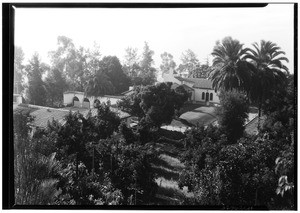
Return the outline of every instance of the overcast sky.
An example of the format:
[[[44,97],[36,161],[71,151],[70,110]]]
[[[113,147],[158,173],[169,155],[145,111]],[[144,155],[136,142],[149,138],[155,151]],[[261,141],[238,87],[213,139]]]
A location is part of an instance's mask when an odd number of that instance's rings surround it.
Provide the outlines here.
[[[195,52],[199,60],[204,63],[207,57],[209,57],[217,40],[221,40],[227,36],[231,36],[249,47],[254,42],[258,42],[262,39],[274,42],[280,46],[290,61],[288,65],[292,73],[294,52],[293,41],[294,34],[293,21],[293,4],[272,4],[262,8],[196,8],[184,9],[180,8],[174,9],[62,9],[16,9],[15,26],[15,44],[22,47],[25,54],[25,64],[34,52],[38,52],[44,62],[49,63],[48,52],[56,49],[57,37],[63,35],[71,38],[76,46],[92,47],[95,40],[100,46],[102,56],[115,55],[123,62],[126,47],[138,48],[141,55],[146,40],[151,48],[155,52],[154,59],[156,68],[161,64],[160,54],[166,51],[172,54],[178,66],[180,62],[180,57],[185,50],[190,49]]]

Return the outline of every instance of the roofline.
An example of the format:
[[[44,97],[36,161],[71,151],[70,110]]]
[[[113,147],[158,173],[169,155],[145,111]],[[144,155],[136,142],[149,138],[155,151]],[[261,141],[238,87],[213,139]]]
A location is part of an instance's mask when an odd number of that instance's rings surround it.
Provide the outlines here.
[[[128,90],[121,93],[121,94],[125,94],[130,92],[134,90],[132,89],[133,90]]]
[[[27,108],[41,109],[45,109],[61,111],[69,112],[71,110],[69,110],[62,108],[55,108],[43,106],[37,105],[27,104],[22,103],[18,104],[18,106],[29,107]]]
[[[194,81],[189,79],[190,78],[182,78],[183,80],[191,83],[197,83],[195,82]]]
[[[84,92],[74,91],[67,91],[62,94],[65,94],[71,93],[80,94],[84,94],[82,95],[86,94]]]
[[[214,90],[214,89],[210,87],[211,88],[205,87],[201,87],[193,86],[193,88],[204,89]]]
[[[184,87],[185,86],[192,90],[196,90],[195,89],[185,84],[181,85]]]
[[[116,98],[123,98],[125,96],[117,96],[109,95],[105,95],[103,96],[93,96],[96,97],[103,97]]]

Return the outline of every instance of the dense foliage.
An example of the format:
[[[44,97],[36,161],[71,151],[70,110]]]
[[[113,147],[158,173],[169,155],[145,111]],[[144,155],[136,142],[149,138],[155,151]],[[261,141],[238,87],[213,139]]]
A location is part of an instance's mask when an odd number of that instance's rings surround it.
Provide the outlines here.
[[[32,136],[28,135],[31,129],[29,125],[34,120],[29,117],[24,117],[23,113],[16,112],[14,123],[15,127],[15,153],[16,195],[18,204],[46,204],[69,205],[96,205],[145,204],[152,202],[156,192],[156,184],[154,180],[155,175],[150,165],[153,154],[151,150],[145,148],[138,134],[127,127],[123,122],[120,126],[120,118],[110,110],[109,105],[101,104],[95,117],[90,115],[84,116],[79,113],[69,113],[66,117],[63,125],[55,121],[50,122],[45,130],[36,130]],[[47,199],[40,195],[48,195]]]
[[[222,126],[222,120],[220,128],[211,126],[194,128],[187,133],[187,137],[184,141],[185,145],[185,150],[182,154],[181,160],[185,163],[186,169],[181,173],[179,187],[187,186],[193,193],[194,197],[186,202],[190,204],[211,205],[219,205],[225,208],[244,208],[295,209],[294,198],[294,115],[293,90],[289,89],[293,83],[292,76],[289,83],[282,90],[283,94],[279,91],[272,97],[272,101],[277,102],[277,106],[265,105],[265,110],[267,117],[258,135],[247,136],[242,132],[243,126],[243,122],[236,123],[235,131],[242,130],[237,138],[237,142],[233,144],[228,134],[228,130]],[[236,100],[235,104],[229,105],[231,109],[236,104],[238,106],[246,103],[241,94],[230,94],[227,98],[234,97]],[[236,115],[227,121],[228,123],[232,119],[238,118],[238,109],[230,111]],[[280,99],[284,93],[286,98]],[[240,122],[246,117],[241,116]],[[240,110],[245,114],[245,108],[243,106],[244,110]],[[224,104],[223,100],[220,105]]]
[[[180,72],[187,72],[190,77],[207,77],[208,73],[215,89],[219,90],[220,102],[218,109],[218,125],[196,126],[184,133],[175,134],[159,128],[164,124],[170,124],[178,114],[179,110],[190,96],[182,86],[172,89],[172,83],[162,83],[154,84],[156,80],[156,71],[153,65],[153,52],[146,41],[141,57],[138,57],[137,49],[127,48],[123,65],[116,56],[106,56],[102,58],[97,44],[93,50],[75,46],[70,38],[59,36],[57,50],[50,52],[51,68],[43,63],[36,53],[27,66],[23,66],[24,55],[21,48],[16,48],[15,68],[16,72],[14,79],[17,83],[17,91],[22,89],[19,84],[20,80],[24,86],[27,101],[33,105],[61,106],[63,92],[67,90],[78,90],[90,95],[120,94],[133,85],[132,93],[124,98],[118,104],[118,108],[137,118],[130,126],[112,111],[109,104],[98,104],[96,115],[70,112],[62,122],[52,120],[44,130],[32,125],[34,120],[28,112],[15,110],[13,119],[14,125],[14,180],[16,204],[51,205],[140,205],[156,204],[156,194],[158,190],[156,172],[154,162],[159,160],[163,149],[161,143],[176,145],[178,149],[172,158],[173,162],[179,154],[180,161],[175,163],[181,171],[172,172],[179,176],[178,187],[182,188],[187,187],[192,196],[186,197],[182,204],[213,206],[218,205],[225,209],[247,208],[295,209],[295,187],[296,181],[294,167],[295,130],[296,125],[295,106],[294,76],[289,74],[283,62],[288,61],[283,52],[274,42],[262,41],[253,45],[254,49],[246,48],[237,40],[227,37],[217,43],[213,50],[213,65],[201,65],[195,54],[189,49],[182,57],[182,62],[176,70]],[[245,123],[249,110],[249,104],[257,106],[259,110],[259,118],[264,113],[264,122],[259,126],[257,135],[249,135],[245,133]],[[166,52],[161,55],[162,60],[161,69],[164,74],[176,67],[172,54]]]
[[[52,69],[45,80],[46,89],[47,93],[47,106],[58,106],[62,104],[63,102],[63,93],[66,89],[67,87],[67,83],[65,78],[62,74],[58,69]]]
[[[244,125],[246,118],[248,118],[249,106],[249,104],[245,94],[240,93],[236,91],[232,91],[228,92],[222,91],[220,95],[220,101],[221,107],[218,108],[218,112],[217,113],[219,117],[219,123],[220,127],[225,133],[228,139],[228,142],[232,144],[236,142],[243,134],[245,128]]]
[[[58,182],[56,176],[59,170],[60,165],[55,158],[55,153],[53,153],[46,155],[41,151],[39,144],[40,142],[38,138],[32,137],[31,132],[32,130],[31,123],[34,119],[27,112],[18,111],[14,113],[14,175],[15,197],[15,203],[21,205],[33,205],[37,204],[44,205],[54,204],[54,199],[58,196],[59,192],[56,187]]]
[[[177,110],[179,110],[188,99],[188,94],[185,89],[181,86],[175,89],[176,90],[171,89],[171,83],[161,83],[156,85],[144,87],[140,87],[136,88],[132,94],[126,97],[118,104],[119,108],[135,116],[139,117],[142,121],[147,123],[153,126],[159,127],[163,124],[169,124],[172,120]]]
[[[41,61],[38,54],[35,54],[29,62],[25,69],[28,80],[28,83],[25,90],[25,94],[29,103],[31,104],[40,105],[42,106],[46,104],[46,89],[45,84],[42,79],[42,75],[46,70],[47,68],[45,64],[41,63]]]

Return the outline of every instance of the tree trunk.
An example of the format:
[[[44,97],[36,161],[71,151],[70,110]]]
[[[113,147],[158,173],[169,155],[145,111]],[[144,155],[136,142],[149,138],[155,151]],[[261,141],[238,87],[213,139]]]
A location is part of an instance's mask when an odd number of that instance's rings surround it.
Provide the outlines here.
[[[262,112],[262,96],[261,96],[259,101],[258,112],[258,124],[257,129],[260,130],[261,115],[262,114],[261,110]]]
[[[78,180],[78,152],[76,152],[76,180]]]
[[[94,176],[95,166],[95,148],[93,144],[93,154],[92,167],[92,173]]]

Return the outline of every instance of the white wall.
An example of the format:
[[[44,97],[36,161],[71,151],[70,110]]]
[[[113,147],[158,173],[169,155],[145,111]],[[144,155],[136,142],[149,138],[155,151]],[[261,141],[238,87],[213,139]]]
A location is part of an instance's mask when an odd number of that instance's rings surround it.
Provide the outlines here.
[[[82,103],[84,98],[84,93],[80,94],[81,93],[65,93],[63,94],[64,98],[64,105],[71,104],[72,104],[73,98],[76,96],[79,100],[80,103]],[[80,105],[79,107],[81,107]]]
[[[105,102],[106,104],[109,99],[111,103],[111,105],[116,105],[119,100],[121,100],[121,97],[99,97],[91,96],[85,97],[83,93],[82,94],[76,93],[65,93],[64,96],[64,105],[72,104],[73,103],[73,99],[75,96],[80,100],[74,102],[74,106],[77,107],[90,108],[94,108],[94,102],[97,98],[101,103]],[[89,104],[88,102],[83,102],[84,98],[86,98],[89,100]]]
[[[91,102],[84,101],[82,104],[82,108],[88,108],[89,109],[91,104],[89,103]]]
[[[210,96],[210,93],[213,93],[213,98],[211,101],[210,98],[209,96],[209,102],[214,103],[218,103],[218,104],[220,103],[219,98],[214,90],[209,89],[205,89],[195,88],[195,99],[196,101],[205,102],[206,92],[208,92]],[[202,94],[204,91],[205,95],[204,99],[202,99]]]

